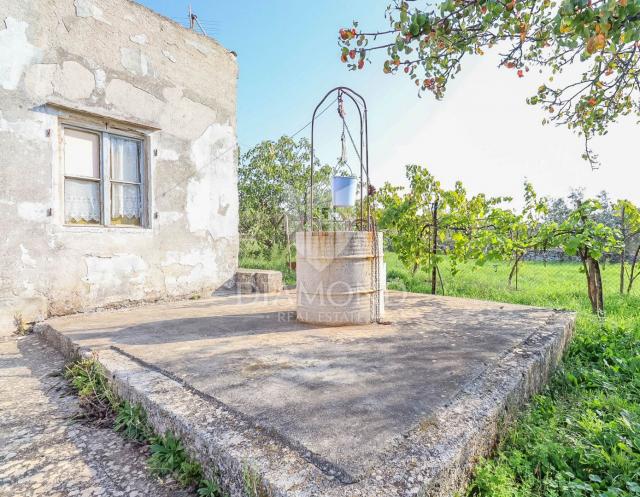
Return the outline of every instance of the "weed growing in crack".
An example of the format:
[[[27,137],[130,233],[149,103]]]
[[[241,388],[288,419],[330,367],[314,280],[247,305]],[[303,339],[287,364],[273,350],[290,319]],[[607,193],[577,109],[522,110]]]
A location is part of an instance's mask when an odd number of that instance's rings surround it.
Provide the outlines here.
[[[198,496],[215,497],[224,497],[217,479],[205,479],[202,466],[189,458],[180,440],[172,433],[166,432],[164,436],[152,438],[150,450],[149,466],[152,471],[159,476],[172,476],[184,487],[196,487]]]
[[[80,401],[80,405],[83,409],[86,418],[97,421],[102,424],[106,424],[112,421],[114,414],[120,408],[121,402],[108,384],[107,378],[102,367],[98,362],[95,357],[82,359],[67,366],[64,373],[65,378],[69,381],[78,394]]]
[[[126,438],[140,442],[147,442],[153,435],[153,430],[147,421],[146,414],[141,405],[135,405],[125,400],[118,408],[114,423],[114,429],[123,434]]]
[[[141,405],[121,400],[111,388],[104,369],[97,360],[97,355],[79,360],[65,367],[64,376],[76,391],[80,399],[80,405],[85,413],[84,417],[103,425],[111,422],[114,430],[123,434],[126,438],[150,445],[151,454],[148,460],[148,465],[151,472],[159,476],[170,476],[179,482],[183,487],[192,489],[201,497],[227,497],[221,490],[218,478],[206,479],[201,464],[190,459],[180,439],[170,432],[166,432],[164,436],[156,435],[148,422],[146,413]]]
[[[198,497],[219,497],[223,495],[222,491],[218,482],[214,480],[205,479],[200,482],[200,486],[197,491]]]
[[[183,486],[188,487],[199,485],[204,477],[203,471],[201,466],[199,463],[191,461],[184,461],[181,465],[178,471],[177,479]]]
[[[151,455],[148,462],[150,468],[152,472],[160,476],[165,476],[178,472],[183,462],[186,462],[187,456],[183,446],[179,439],[169,432],[166,432],[164,436],[159,436],[152,438],[150,447]]]
[[[25,336],[29,334],[33,331],[33,326],[25,321],[21,314],[19,313],[14,316],[15,334],[21,336]]]
[[[261,477],[257,471],[245,464],[242,471],[243,485],[244,494],[249,497],[271,497],[272,494],[263,482]]]

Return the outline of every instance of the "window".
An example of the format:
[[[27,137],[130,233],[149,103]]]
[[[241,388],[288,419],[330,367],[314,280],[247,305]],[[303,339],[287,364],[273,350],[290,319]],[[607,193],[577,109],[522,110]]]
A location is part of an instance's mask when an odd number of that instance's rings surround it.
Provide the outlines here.
[[[143,139],[68,125],[63,125],[64,181],[64,216],[65,224],[73,225],[144,226],[146,218],[144,180],[145,176]]]
[[[101,224],[101,193],[100,134],[70,128],[66,128],[64,135],[64,157],[65,179],[64,186],[65,222],[69,224]]]
[[[110,184],[111,214],[110,218],[111,224],[141,226],[142,222],[141,159],[141,145],[139,141],[111,135],[109,160],[110,164]]]

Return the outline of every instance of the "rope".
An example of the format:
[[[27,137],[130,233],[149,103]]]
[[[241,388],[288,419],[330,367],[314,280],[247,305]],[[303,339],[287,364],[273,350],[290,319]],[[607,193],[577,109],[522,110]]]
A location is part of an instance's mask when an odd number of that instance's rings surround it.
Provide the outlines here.
[[[351,133],[347,123],[346,122],[343,117],[343,124],[346,129],[347,132],[355,152],[360,162],[362,163],[362,159],[359,152]]]
[[[373,251],[374,255],[373,259],[374,263],[374,267],[372,272],[374,293],[373,300],[372,298],[373,308],[372,316],[377,324],[381,324],[380,305],[380,295],[382,291],[380,287],[380,249],[378,241],[378,237],[377,228],[373,219],[371,219],[371,225],[374,247]],[[369,192],[367,192],[368,196]]]

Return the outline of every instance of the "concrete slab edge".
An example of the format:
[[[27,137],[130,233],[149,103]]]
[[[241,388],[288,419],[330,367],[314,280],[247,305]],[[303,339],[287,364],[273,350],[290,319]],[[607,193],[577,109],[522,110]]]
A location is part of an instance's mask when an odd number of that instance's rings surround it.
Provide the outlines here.
[[[463,493],[478,459],[490,455],[507,429],[533,395],[540,392],[561,360],[575,330],[575,313],[555,310],[546,323],[530,333],[520,346],[508,352],[492,367],[467,384],[452,402],[420,423],[388,449],[365,478],[347,492],[334,495],[354,497],[389,496],[449,497]]]
[[[233,497],[244,495],[243,478],[248,468],[259,476],[265,490],[260,496],[331,497],[364,497],[391,496],[450,497],[463,490],[478,459],[491,453],[500,437],[533,395],[541,391],[549,377],[561,360],[575,329],[575,313],[555,311],[544,324],[530,333],[518,347],[507,352],[494,365],[465,386],[454,400],[396,440],[373,466],[372,470],[356,483],[344,485],[326,475],[295,451],[247,423],[223,406],[214,407],[175,381],[157,372],[141,366],[120,353],[109,349],[99,351],[99,359],[109,374],[117,392],[125,399],[142,404],[149,414],[150,422],[159,433],[169,429],[182,438],[191,455],[207,468],[218,471]],[[71,339],[42,322],[35,329],[68,358],[91,355],[91,351],[77,346]]]
[[[157,433],[172,432],[181,439],[190,456],[202,464],[208,476],[218,475],[224,487],[231,497],[283,497],[292,495],[310,497],[325,495],[334,487],[343,486],[337,480],[328,477],[294,450],[253,426],[222,405],[216,405],[206,401],[177,382],[156,371],[150,370],[115,350],[104,349],[97,352],[97,358],[108,374],[112,386],[121,398],[142,405],[147,413],[149,421]],[[64,355],[67,360],[93,356],[94,352],[76,344],[68,337],[57,331],[45,322],[37,325],[35,331]],[[255,488],[249,492],[244,489],[248,478]]]

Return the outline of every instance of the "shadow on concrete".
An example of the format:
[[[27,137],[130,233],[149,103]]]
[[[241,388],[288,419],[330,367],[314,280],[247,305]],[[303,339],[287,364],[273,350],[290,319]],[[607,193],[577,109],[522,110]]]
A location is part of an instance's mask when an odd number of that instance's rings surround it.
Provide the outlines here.
[[[191,492],[178,488],[177,484],[163,484],[148,473],[146,462],[147,454],[143,448],[122,438],[110,428],[102,428],[83,421],[73,421],[80,411],[77,398],[61,375],[64,364],[63,357],[36,335],[0,342],[0,389],[3,393],[0,403],[0,445],[3,453],[0,459],[0,494],[16,496],[37,495],[151,495],[161,497],[187,497]]]
[[[164,370],[249,417],[257,425],[278,432],[288,439],[294,440],[354,475],[361,474],[398,440],[414,429],[429,429],[428,420],[435,410],[447,405],[489,366],[514,349],[542,324],[549,315],[549,310],[476,302],[449,300],[420,296],[391,302],[388,310],[394,324],[331,328],[300,324],[288,310],[156,321],[111,331],[74,333],[73,340],[90,341],[104,339],[144,362]]]
[[[314,330],[322,327],[298,323],[295,319],[295,313],[279,311],[273,312],[250,314],[238,314],[193,318],[186,317],[172,320],[161,320],[123,328],[114,327],[68,333],[74,340],[83,341],[91,341],[103,339],[107,339],[110,344],[137,345],[162,344],[195,340],[221,339],[246,336],[253,336],[274,333],[298,332],[302,330]]]

